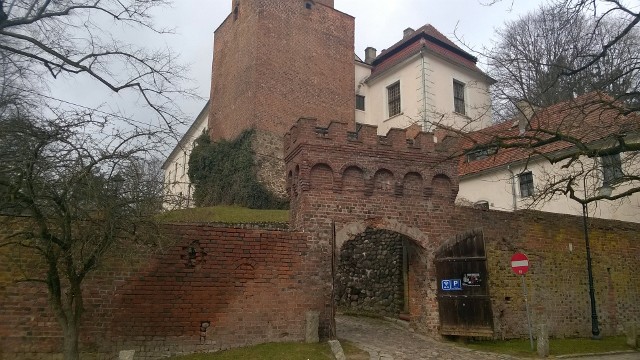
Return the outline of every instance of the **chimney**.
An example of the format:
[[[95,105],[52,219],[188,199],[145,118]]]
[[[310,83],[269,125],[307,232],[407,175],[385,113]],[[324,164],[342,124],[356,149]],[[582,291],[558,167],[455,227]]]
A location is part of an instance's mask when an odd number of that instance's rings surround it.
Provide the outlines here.
[[[365,63],[370,64],[372,64],[373,60],[377,57],[377,51],[375,48],[371,47],[367,47],[365,50]]]
[[[518,124],[519,129],[519,133],[522,135],[525,131],[529,129],[531,119],[534,117],[539,108],[532,104],[526,100],[521,100],[516,103],[516,107],[518,111],[518,115],[516,117]]]
[[[415,31],[413,28],[409,27],[403,31],[403,39],[408,37],[412,35]]]

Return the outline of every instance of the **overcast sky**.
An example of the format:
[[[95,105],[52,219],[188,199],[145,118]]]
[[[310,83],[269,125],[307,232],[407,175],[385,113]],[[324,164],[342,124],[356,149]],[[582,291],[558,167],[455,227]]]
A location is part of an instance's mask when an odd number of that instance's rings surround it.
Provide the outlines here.
[[[401,39],[403,30],[408,27],[416,29],[423,25],[430,23],[456,43],[455,35],[462,38],[472,49],[490,45],[494,31],[506,21],[513,20],[538,6],[546,0],[503,0],[491,6],[485,6],[490,0],[335,0],[335,8],[355,17],[355,52],[363,59],[366,46],[375,47],[379,52]],[[161,36],[139,33],[125,35],[148,47],[167,46],[180,54],[183,62],[190,64],[188,76],[194,79],[198,94],[205,100],[183,102],[183,111],[192,119],[200,112],[209,94],[214,31],[231,11],[231,0],[175,0],[172,8],[160,8],[155,13],[155,22],[157,26],[176,29],[174,35]],[[99,85],[92,81],[81,81],[76,77],[64,84],[57,84],[52,87],[52,95],[59,98],[93,106],[106,103],[112,110],[121,110],[136,117],[136,109],[130,109],[131,105],[123,105],[126,94],[114,94],[105,89],[98,89]]]
[[[544,0],[506,0],[491,6],[484,6],[491,0],[335,0],[335,8],[355,17],[355,52],[364,59],[364,49],[368,46],[375,47],[379,52],[400,40],[403,30],[408,27],[416,29],[421,26],[430,23],[456,43],[454,32],[472,47],[489,46],[495,29],[508,20],[512,20],[539,6]],[[176,28],[177,34],[166,40],[170,46],[180,49],[184,60],[192,65],[190,74],[198,83],[200,96],[208,97],[212,56],[213,32],[231,11],[231,0],[176,0],[172,11],[159,12],[157,23]],[[196,104],[192,104],[190,109],[184,109],[189,113],[196,115],[200,110]]]

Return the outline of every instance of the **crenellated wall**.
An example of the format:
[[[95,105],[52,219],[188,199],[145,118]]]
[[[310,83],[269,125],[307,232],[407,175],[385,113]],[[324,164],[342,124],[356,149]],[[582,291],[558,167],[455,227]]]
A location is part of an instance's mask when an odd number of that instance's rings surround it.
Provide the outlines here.
[[[447,157],[443,144],[435,144],[433,134],[420,132],[413,136],[405,129],[392,129],[384,136],[378,136],[376,126],[363,125],[356,131],[350,131],[347,123],[331,122],[328,127],[321,127],[315,119],[300,119],[285,136],[284,142],[287,177],[287,190],[291,199],[291,221],[294,228],[303,228],[307,225],[302,214],[318,204],[314,194],[323,191],[321,202],[329,201],[347,209],[361,203],[378,215],[401,216],[404,207],[419,206],[428,209],[453,205],[458,189],[456,161]],[[380,214],[380,208],[390,210]],[[303,197],[299,196],[303,192],[308,193]],[[390,202],[397,203],[388,207]]]
[[[471,230],[483,232],[487,248],[487,262],[496,336],[515,337],[524,335],[521,289],[518,277],[509,269],[509,258],[517,251],[528,253],[532,262],[530,292],[535,325],[546,321],[553,336],[588,336],[591,329],[581,217],[525,211],[514,213],[478,210],[453,206],[458,187],[455,159],[447,158],[446,144],[433,143],[431,134],[419,133],[413,137],[411,131],[393,130],[384,137],[376,136],[376,127],[364,126],[357,132],[350,132],[345,124],[335,122],[324,128],[312,119],[300,119],[285,137],[284,143],[287,175],[287,189],[291,199],[290,222],[293,228],[310,234],[309,246],[323,256],[321,262],[331,264],[332,253],[339,259],[344,245],[370,230],[392,231],[408,238],[407,275],[409,317],[413,326],[426,333],[437,333],[439,325],[437,292],[439,287],[434,264],[436,250],[446,242]],[[618,334],[624,321],[640,321],[640,308],[635,300],[640,296],[640,285],[636,282],[624,283],[640,264],[640,246],[634,240],[640,232],[636,224],[591,220],[590,227],[596,284],[596,294],[603,334]],[[331,283],[331,267],[318,269],[318,276]],[[330,307],[322,313],[323,325],[330,322]],[[330,297],[331,289],[327,287],[323,296]]]
[[[456,160],[447,157],[446,144],[435,144],[433,134],[406,130],[392,129],[384,136],[378,136],[375,126],[363,126],[353,132],[344,123],[334,122],[323,128],[315,119],[300,119],[285,136],[284,143],[288,190],[291,202],[290,221],[292,228],[313,234],[310,244],[328,257],[324,260],[329,262],[333,250],[338,258],[342,244],[368,228],[391,230],[411,238],[417,250],[408,259],[410,269],[409,286],[412,290],[407,301],[419,305],[409,306],[411,318],[425,328],[436,329],[438,321],[435,298],[428,299],[428,290],[421,283],[431,270],[427,266],[429,257],[442,239],[434,234],[448,230],[447,219],[454,210],[454,202],[458,189]],[[331,281],[330,269],[318,269],[327,280]],[[323,320],[330,322],[328,309]]]

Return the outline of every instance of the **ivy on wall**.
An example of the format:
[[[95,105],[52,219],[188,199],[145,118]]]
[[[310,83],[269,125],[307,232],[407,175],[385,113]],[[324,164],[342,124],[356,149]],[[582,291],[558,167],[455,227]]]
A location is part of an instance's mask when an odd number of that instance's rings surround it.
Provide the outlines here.
[[[251,146],[254,136],[254,130],[245,130],[233,141],[223,140],[216,142],[212,142],[206,133],[202,135],[197,139],[189,160],[189,169],[188,174],[191,182],[194,186],[194,199],[197,206],[234,205],[257,209],[283,209],[288,207],[288,201],[277,197],[268,190],[257,179],[255,164],[255,154]]]

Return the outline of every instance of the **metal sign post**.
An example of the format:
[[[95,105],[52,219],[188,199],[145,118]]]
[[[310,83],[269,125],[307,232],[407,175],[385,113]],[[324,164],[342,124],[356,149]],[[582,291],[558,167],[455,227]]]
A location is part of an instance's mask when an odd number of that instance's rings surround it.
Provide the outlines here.
[[[533,340],[530,313],[528,302],[528,297],[526,285],[525,276],[529,269],[529,263],[528,258],[525,254],[521,253],[517,253],[512,256],[511,261],[511,266],[514,273],[521,276],[524,297],[526,309],[527,319],[528,326],[531,351],[534,351],[534,344]]]
[[[534,345],[532,333],[532,329],[530,316],[530,312],[528,302],[527,287],[526,289],[525,275],[520,276],[522,280],[523,292],[525,301],[528,325],[531,351],[534,351]]]

